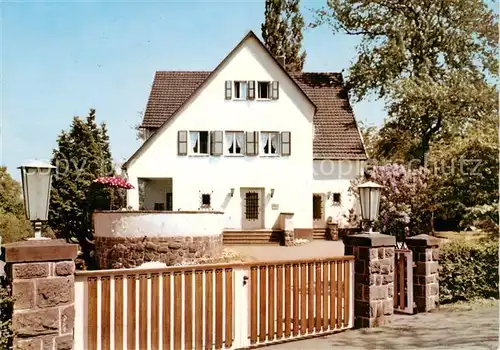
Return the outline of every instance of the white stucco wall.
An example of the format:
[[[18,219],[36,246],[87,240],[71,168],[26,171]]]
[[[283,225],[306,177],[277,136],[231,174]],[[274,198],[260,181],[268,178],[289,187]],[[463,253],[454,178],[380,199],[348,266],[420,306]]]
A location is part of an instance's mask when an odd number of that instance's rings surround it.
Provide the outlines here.
[[[97,212],[93,214],[93,219],[96,237],[117,237],[134,238],[147,236],[148,237],[174,237],[209,236],[222,234],[223,228],[223,213],[210,212],[204,213],[164,212],[122,212],[117,211],[113,212]]]
[[[265,188],[265,228],[273,227],[281,211],[294,212],[294,225],[298,228],[310,228],[312,217],[311,195],[313,187],[311,173],[312,163],[313,107],[302,93],[268,55],[264,52],[255,39],[250,38],[237,51],[195,96],[166,127],[162,128],[152,137],[151,141],[129,165],[127,170],[129,181],[136,187],[138,178],[159,177],[173,178],[173,210],[197,210],[200,205],[200,193],[212,193],[212,209],[225,211],[225,228],[241,228],[241,207],[240,188],[256,187]],[[177,130],[268,131],[291,131],[291,155],[287,157],[252,156],[177,156]],[[224,99],[225,80],[280,81],[279,99],[267,101],[228,101]],[[131,189],[128,193],[128,205],[138,208],[138,192]],[[235,188],[234,197],[229,197],[230,188]],[[274,197],[270,198],[269,193],[271,188],[275,189]]]
[[[325,208],[325,219],[331,216],[334,222],[339,222],[340,226],[348,224],[344,215],[347,216],[351,208],[359,210],[357,200],[349,193],[350,181],[363,173],[363,162],[354,160],[314,160],[313,171],[313,193],[327,193],[329,192],[341,194],[341,205],[333,205],[333,198],[326,199]]]

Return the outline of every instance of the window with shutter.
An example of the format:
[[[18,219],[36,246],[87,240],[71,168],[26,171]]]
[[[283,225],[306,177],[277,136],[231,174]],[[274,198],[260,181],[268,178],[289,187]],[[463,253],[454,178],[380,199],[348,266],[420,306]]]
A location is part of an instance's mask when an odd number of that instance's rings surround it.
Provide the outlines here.
[[[226,81],[225,84],[225,98],[226,100],[230,100],[232,97],[232,82],[230,81]]]
[[[187,155],[188,145],[187,135],[187,131],[178,131],[178,155]]]
[[[248,84],[248,99],[251,100],[255,99],[255,81],[249,81]]]
[[[211,140],[211,154],[214,155],[222,155],[223,151],[223,135],[222,131],[212,131]]]
[[[284,156],[289,156],[291,153],[291,133],[289,132],[282,132],[281,135],[281,154]]]
[[[277,81],[273,81],[272,84],[272,98],[273,100],[277,100],[279,97],[279,82]]]
[[[258,132],[246,132],[246,154],[249,155],[258,155]]]

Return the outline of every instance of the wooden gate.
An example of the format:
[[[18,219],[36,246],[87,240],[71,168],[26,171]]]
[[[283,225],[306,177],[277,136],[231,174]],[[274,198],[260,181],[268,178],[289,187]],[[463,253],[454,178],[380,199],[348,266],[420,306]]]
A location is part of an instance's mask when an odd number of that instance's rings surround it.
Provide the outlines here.
[[[404,249],[395,249],[395,259],[394,282],[394,312],[410,314],[414,314],[413,287],[413,259],[411,250],[403,248]]]
[[[353,279],[354,257],[341,257],[320,260],[303,260],[257,263],[203,265],[184,267],[87,271],[76,272],[74,350],[149,349],[236,349],[323,334],[353,327]]]

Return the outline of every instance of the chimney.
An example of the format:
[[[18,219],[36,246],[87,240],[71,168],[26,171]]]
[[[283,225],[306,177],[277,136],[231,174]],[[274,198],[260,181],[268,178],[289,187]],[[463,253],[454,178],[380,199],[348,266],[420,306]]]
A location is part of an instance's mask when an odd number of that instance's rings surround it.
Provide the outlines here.
[[[277,56],[276,58],[277,60],[284,69],[285,67],[285,55],[280,55],[282,56]]]

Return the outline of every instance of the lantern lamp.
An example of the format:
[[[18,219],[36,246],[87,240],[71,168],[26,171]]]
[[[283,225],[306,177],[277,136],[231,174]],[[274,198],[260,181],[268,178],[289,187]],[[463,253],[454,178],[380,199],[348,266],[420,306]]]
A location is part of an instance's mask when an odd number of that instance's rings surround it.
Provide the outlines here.
[[[374,182],[367,182],[358,186],[359,195],[360,197],[361,213],[363,220],[368,221],[369,223],[369,233],[373,232],[372,231],[372,224],[378,219],[380,201],[381,193],[382,186]]]
[[[41,226],[43,222],[48,220],[48,213],[50,197],[52,171],[55,167],[50,164],[37,160],[35,160],[19,167],[21,171],[23,192],[25,210],[26,218],[34,223],[35,235],[35,239],[42,239],[41,234]]]

